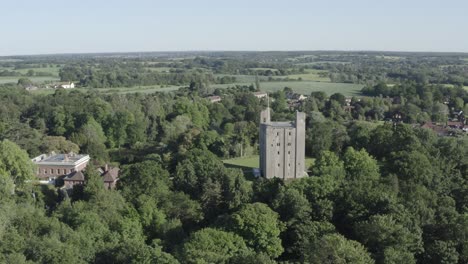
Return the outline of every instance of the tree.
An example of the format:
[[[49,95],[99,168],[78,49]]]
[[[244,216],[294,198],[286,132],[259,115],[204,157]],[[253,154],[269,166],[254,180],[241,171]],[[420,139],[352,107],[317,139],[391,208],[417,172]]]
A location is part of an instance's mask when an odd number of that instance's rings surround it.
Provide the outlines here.
[[[102,129],[101,125],[97,122],[91,117],[78,131],[78,132],[73,134],[71,138],[72,141],[79,145],[84,152],[90,154],[94,158],[98,160],[107,160],[108,158],[105,145],[106,137]]]
[[[227,263],[231,258],[248,251],[248,249],[242,237],[230,232],[227,232],[211,228],[205,228],[192,234],[183,245],[178,257],[182,263]]]
[[[291,221],[295,219],[299,219],[308,217],[311,210],[309,202],[304,195],[297,190],[292,188],[286,188],[282,187],[272,204],[272,206],[276,212],[279,212],[282,221],[285,222]]]
[[[79,153],[80,149],[78,145],[72,142],[67,140],[65,137],[55,136],[46,136],[42,145],[40,148],[43,153],[49,153],[53,152],[60,153],[68,153],[72,152],[75,153]]]
[[[329,234],[324,236],[320,239],[318,239],[311,244],[305,254],[304,259],[305,263],[318,264],[328,264],[326,263],[335,264],[372,264],[374,261],[367,252],[364,246],[355,241],[347,239],[341,235],[337,234]]]
[[[234,232],[244,238],[246,244],[257,252],[263,252],[274,258],[278,257],[284,250],[281,244],[281,239],[279,238],[283,225],[279,220],[278,214],[270,209],[267,205],[260,203],[255,203],[253,204],[246,204],[238,211],[232,214],[226,224],[225,229]]]
[[[255,76],[255,87],[257,91],[260,91],[261,89],[260,82],[260,80],[257,73]]]
[[[94,197],[98,197],[99,196],[101,192],[105,191],[104,186],[103,180],[98,171],[96,167],[91,163],[89,164],[88,164],[84,174],[86,182],[85,186],[83,190],[84,197],[87,201]]]
[[[173,256],[166,252],[162,251],[161,247],[154,243],[150,245],[145,244],[144,241],[126,240],[121,242],[114,247],[110,248],[98,253],[95,260],[97,263],[110,264],[125,264],[150,263],[173,264],[179,263]]]
[[[422,251],[422,243],[421,230],[417,230],[420,232],[414,232],[406,227],[401,223],[398,223],[396,219],[391,215],[375,215],[370,217],[370,219],[356,224],[355,228],[358,238],[373,254],[376,260],[381,263],[393,263],[398,259],[403,260],[402,256],[404,256],[404,263],[416,263],[414,255]],[[396,254],[400,256],[395,259]]]
[[[21,187],[25,185],[28,180],[32,180],[35,176],[35,165],[31,161],[26,152],[14,143],[8,140],[0,141],[0,180],[5,183],[5,187],[8,186],[12,187],[11,184]],[[10,190],[11,193],[15,190]]]
[[[26,87],[33,84],[33,83],[30,79],[26,78],[22,78],[18,79],[18,80],[17,84],[23,87]]]

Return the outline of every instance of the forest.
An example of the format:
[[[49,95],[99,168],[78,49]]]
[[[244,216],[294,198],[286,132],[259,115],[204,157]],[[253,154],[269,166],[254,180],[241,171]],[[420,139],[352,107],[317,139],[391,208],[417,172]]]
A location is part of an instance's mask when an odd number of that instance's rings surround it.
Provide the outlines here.
[[[82,87],[75,89],[54,89],[52,93],[29,92],[19,83],[0,84],[0,263],[336,263],[468,263],[468,135],[462,129],[450,129],[450,135],[441,135],[420,125],[427,123],[465,122],[468,104],[466,65],[458,54],[402,54],[318,53],[227,53],[178,54],[178,60],[171,59],[175,54],[145,54],[117,57],[105,55],[71,56],[62,55],[21,58],[23,62],[2,62],[9,72],[15,66],[38,64],[59,65],[58,76],[63,81],[75,81]],[[258,132],[260,111],[268,106],[272,108],[272,120],[293,120],[296,111],[306,112],[306,155],[315,160],[308,170],[309,177],[285,182],[279,179],[255,178],[244,169],[227,166],[222,160],[258,155]],[[92,161],[85,170],[86,185],[75,187],[70,195],[56,186],[35,184],[35,168],[30,158],[53,151],[63,153],[73,152],[90,154]],[[364,84],[360,94],[351,97],[325,91],[311,91],[304,100],[294,100],[295,91],[287,86],[269,93],[269,101],[255,97],[254,92],[261,91],[266,78],[302,74],[312,69],[326,71],[332,82],[350,82]],[[177,84],[182,88],[169,92],[139,93],[102,93],[94,88],[146,84]],[[105,189],[95,167],[108,163],[120,167],[120,178],[116,190]],[[241,74],[253,76],[251,85],[234,85]],[[234,84],[226,88],[211,88],[214,83]],[[221,102],[209,102],[208,95],[220,96]]]

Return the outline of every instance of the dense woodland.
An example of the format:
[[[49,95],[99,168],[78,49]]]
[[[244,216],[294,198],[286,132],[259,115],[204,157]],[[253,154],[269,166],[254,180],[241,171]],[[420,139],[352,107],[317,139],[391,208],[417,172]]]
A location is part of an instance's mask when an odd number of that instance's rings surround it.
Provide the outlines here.
[[[180,81],[181,89],[173,92],[145,94],[105,94],[89,89],[85,91],[58,89],[52,94],[29,93],[19,84],[4,84],[0,89],[0,262],[7,263],[468,263],[468,137],[463,131],[444,137],[419,126],[424,122],[444,123],[462,116],[453,113],[468,112],[468,92],[461,87],[467,79],[465,66],[459,65],[438,75],[433,65],[458,62],[457,55],[416,55],[401,65],[401,75],[391,77],[396,68],[385,64],[375,67],[360,55],[353,59],[354,65],[365,64],[369,67],[315,63],[305,67],[329,67],[330,74],[362,76],[353,81],[367,83],[361,95],[348,100],[340,93],[311,92],[305,101],[291,103],[290,96],[294,91],[288,88],[270,94],[273,120],[294,120],[295,111],[306,112],[306,154],[316,160],[309,170],[310,177],[288,182],[253,178],[247,170],[225,166],[221,160],[258,154],[258,113],[268,105],[265,99],[257,99],[252,93],[262,89],[260,82],[245,86],[210,91],[209,83],[222,82],[209,72],[178,71],[180,64],[187,68],[205,68],[217,73],[237,72],[242,69],[276,67],[278,76],[302,71],[288,59],[301,54],[227,53],[222,55],[202,54],[205,58],[181,55],[174,70],[164,73],[147,72],[124,59],[67,57],[67,64],[61,68],[60,75],[63,80],[79,80],[81,85],[113,87],[110,82],[128,74],[116,87],[132,80],[138,85],[150,81],[143,78],[163,78],[168,84]],[[84,187],[76,187],[71,196],[54,186],[34,185],[35,169],[29,158],[52,151],[89,153],[93,160],[85,172],[87,182]],[[105,190],[94,167],[107,162],[119,165],[121,172],[117,190]],[[29,63],[63,64],[64,57],[29,58]],[[300,63],[318,62],[324,55],[299,57]],[[212,103],[204,97],[214,94],[221,96],[222,102]],[[465,79],[445,85],[452,74]],[[339,61],[352,55],[337,53],[333,56]],[[271,73],[246,71],[242,74],[267,75]],[[416,78],[409,73],[415,71],[423,74],[424,78]],[[89,66],[92,60],[100,65],[97,69]]]

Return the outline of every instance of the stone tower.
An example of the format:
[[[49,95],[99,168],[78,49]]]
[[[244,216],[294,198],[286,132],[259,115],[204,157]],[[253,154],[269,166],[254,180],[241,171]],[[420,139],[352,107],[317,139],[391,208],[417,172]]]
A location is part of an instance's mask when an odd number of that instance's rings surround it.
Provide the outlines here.
[[[272,178],[276,177],[284,179],[292,179],[304,177],[306,175],[305,168],[305,113],[297,112],[295,121],[287,122],[272,122],[270,118],[270,109],[268,108],[261,113],[259,140],[260,150],[260,167],[263,177],[268,178]]]

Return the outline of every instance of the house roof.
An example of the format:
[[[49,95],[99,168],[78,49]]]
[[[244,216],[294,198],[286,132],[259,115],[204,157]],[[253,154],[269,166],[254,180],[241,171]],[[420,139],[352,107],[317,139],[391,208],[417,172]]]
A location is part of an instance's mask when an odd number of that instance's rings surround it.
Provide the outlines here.
[[[113,182],[117,180],[118,178],[119,172],[119,168],[111,167],[110,169],[105,172],[104,173],[102,177],[104,182]]]
[[[68,175],[64,178],[64,181],[85,181],[85,178],[82,172],[80,171],[75,171]]]
[[[456,121],[447,121],[447,126],[458,126],[462,127],[464,124],[462,122]]]
[[[73,165],[75,166],[84,162],[88,162],[90,158],[89,155],[85,154],[80,154],[82,155],[72,153],[70,154],[53,154],[49,155],[47,154],[43,154],[32,159],[33,162],[38,165],[51,165],[66,166]]]

